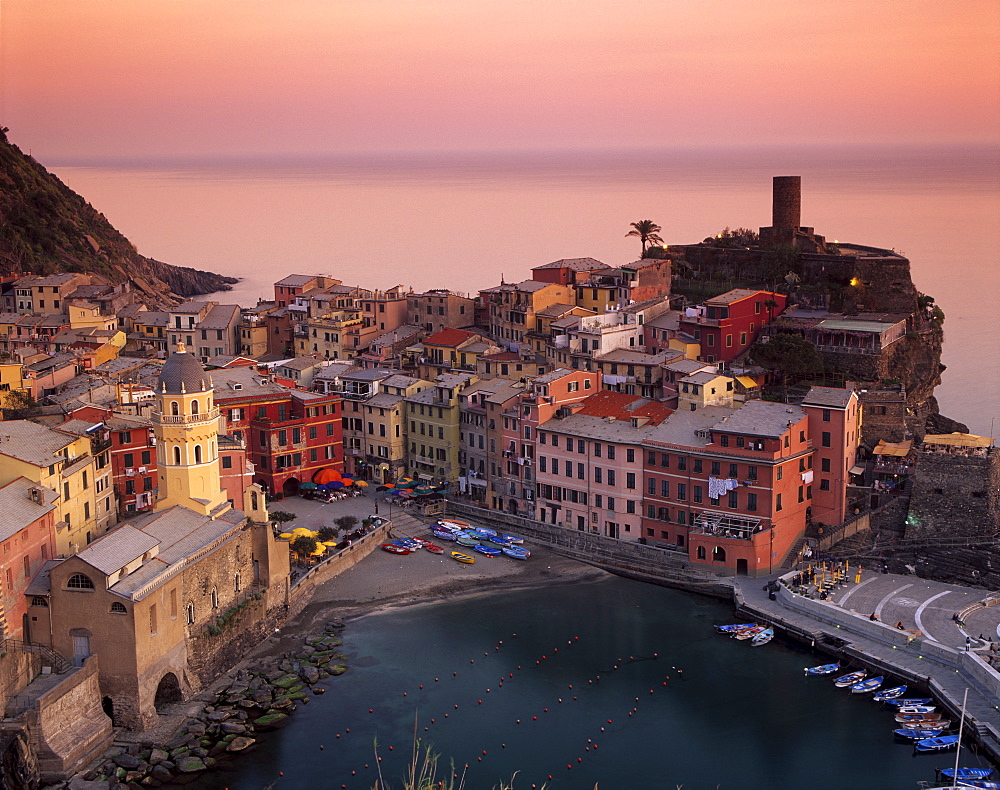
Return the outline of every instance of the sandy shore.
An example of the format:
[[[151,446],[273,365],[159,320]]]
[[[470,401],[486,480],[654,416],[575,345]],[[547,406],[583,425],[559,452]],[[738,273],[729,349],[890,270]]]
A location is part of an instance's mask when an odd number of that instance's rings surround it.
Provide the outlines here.
[[[279,637],[270,639],[255,650],[254,655],[280,654],[300,645],[301,635],[315,629],[319,624],[337,617],[348,620],[394,607],[420,605],[500,589],[519,589],[598,580],[611,576],[605,571],[533,546],[531,559],[524,561],[476,556],[475,565],[464,565],[448,557],[423,551],[401,556],[377,550],[353,567],[318,587],[312,599],[299,616],[285,624]]]

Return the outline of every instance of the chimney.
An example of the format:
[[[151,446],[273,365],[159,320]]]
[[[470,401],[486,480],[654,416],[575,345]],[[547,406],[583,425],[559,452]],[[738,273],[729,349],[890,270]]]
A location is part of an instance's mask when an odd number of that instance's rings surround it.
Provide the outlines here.
[[[782,231],[796,231],[801,225],[801,176],[773,176],[773,187],[772,226],[776,234],[781,234]]]
[[[43,493],[40,488],[33,487],[29,489],[29,496],[31,500],[36,504],[40,505],[44,505],[44,500]]]

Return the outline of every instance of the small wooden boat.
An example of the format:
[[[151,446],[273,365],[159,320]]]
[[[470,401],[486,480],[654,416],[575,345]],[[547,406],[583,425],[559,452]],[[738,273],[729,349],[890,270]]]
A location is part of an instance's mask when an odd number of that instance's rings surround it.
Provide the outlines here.
[[[932,713],[936,711],[936,706],[928,705],[913,705],[909,706],[902,706],[897,709],[897,714],[907,714],[928,713]]]
[[[804,670],[806,675],[822,675],[831,674],[839,670],[840,666],[839,662],[834,663],[805,668]]]
[[[901,726],[908,728],[930,730],[935,731],[938,735],[944,730],[949,729],[953,723],[951,719],[940,719],[942,720],[911,722],[900,722]]]
[[[508,546],[502,548],[501,551],[507,556],[514,559],[523,560],[527,560],[530,556],[530,551],[517,546]]]
[[[498,536],[498,532],[490,528],[479,526],[481,527],[476,527],[475,531],[480,534],[488,538],[493,538]]]
[[[523,544],[523,538],[513,535],[504,533],[500,536],[504,538],[510,543],[513,544]]]
[[[474,564],[475,558],[466,554],[455,551],[451,551],[450,556],[455,560],[464,564]]]
[[[907,686],[904,685],[878,691],[873,697],[874,700],[878,702],[884,702],[896,699],[902,696],[906,692]]]
[[[480,539],[466,534],[461,534],[456,538],[456,542],[461,545],[469,547],[473,547],[480,543]]]
[[[942,751],[957,747],[959,743],[959,737],[956,733],[955,735],[945,735],[916,741],[914,745],[917,752],[923,752]]]
[[[404,555],[411,553],[409,549],[403,546],[397,545],[393,543],[385,543],[380,546],[384,551],[395,554]]]
[[[722,625],[714,626],[719,632],[728,633],[738,632],[746,629],[758,627],[757,623],[746,623],[742,624]]]
[[[503,547],[508,546],[513,544],[503,536],[496,535],[489,539],[491,543]]]
[[[919,722],[932,721],[941,721],[945,716],[940,713],[898,713],[895,720],[902,724],[914,723],[914,727],[919,726]]]
[[[468,522],[456,519],[439,519],[438,524],[446,529],[465,530],[470,529],[471,525]]]
[[[992,768],[958,768],[957,773],[955,768],[948,768],[946,769],[936,769],[937,774],[948,779],[957,779],[961,780],[970,779],[988,779],[994,772]]]
[[[429,552],[436,554],[444,554],[444,549],[436,544],[428,543],[424,548]]]
[[[400,538],[390,541],[391,545],[395,545],[406,549],[411,552],[417,551],[422,547],[414,541],[408,538]]]
[[[851,694],[860,694],[872,692],[880,688],[884,681],[884,676],[878,676],[861,681],[851,686]]]
[[[938,729],[918,728],[902,728],[893,730],[894,736],[901,739],[915,741],[938,736],[942,733]]]
[[[732,634],[733,638],[740,640],[744,640],[751,639],[765,630],[765,626],[755,626],[752,628],[743,630]]]
[[[839,677],[835,681],[835,685],[838,687],[843,687],[852,686],[856,683],[863,681],[868,674],[864,671],[856,671]]]
[[[433,529],[432,532],[435,537],[441,540],[450,541],[452,542],[456,540],[454,533],[448,531],[442,530]]]
[[[472,546],[472,550],[476,552],[492,558],[501,555],[501,550],[496,548],[487,546],[481,544],[477,544]]]
[[[771,628],[767,628],[752,638],[751,643],[751,647],[761,646],[766,644],[774,638],[774,630]]]
[[[932,698],[895,698],[897,699],[886,700],[886,704],[895,707],[899,707],[907,705],[915,705],[928,704],[933,702]]]
[[[972,779],[958,779],[959,784],[936,788],[934,790],[970,790],[970,788],[975,788],[981,790],[1000,790],[1000,782],[994,780]]]

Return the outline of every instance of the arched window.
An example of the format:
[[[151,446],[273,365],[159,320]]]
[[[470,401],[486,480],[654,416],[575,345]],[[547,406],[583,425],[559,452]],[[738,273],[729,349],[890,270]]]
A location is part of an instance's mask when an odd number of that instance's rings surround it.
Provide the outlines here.
[[[67,581],[66,586],[69,589],[96,589],[93,582],[87,575],[80,573],[72,575]]]
[[[194,450],[194,459],[196,464],[202,463],[202,449],[201,445],[195,445]]]
[[[726,552],[724,548],[716,546],[713,551],[713,561],[720,562],[724,562],[726,559]]]
[[[213,588],[211,592],[211,603],[212,609],[217,609],[219,605],[219,601],[218,594],[217,590]]]
[[[124,604],[116,601],[117,602],[112,602],[110,609],[110,613],[123,614],[127,614],[127,610]]]
[[[181,450],[179,446],[174,446],[173,451],[173,459],[174,459],[173,463],[176,465],[181,465]]]
[[[186,607],[186,621],[188,625],[194,624],[195,620],[195,611],[193,603],[188,603]]]
[[[199,414],[199,403],[197,399],[193,399],[191,403],[191,412],[193,416]]]
[[[706,557],[706,551],[704,546],[698,546],[696,554],[698,560],[704,560]]]
[[[45,607],[47,608],[49,604],[47,599],[43,597],[39,596],[33,596],[31,600],[31,606]]]
[[[236,572],[234,578],[234,586],[235,592],[239,593],[241,590],[241,574],[238,572]]]
[[[171,401],[171,413],[174,417],[179,415],[179,405],[177,401]]]

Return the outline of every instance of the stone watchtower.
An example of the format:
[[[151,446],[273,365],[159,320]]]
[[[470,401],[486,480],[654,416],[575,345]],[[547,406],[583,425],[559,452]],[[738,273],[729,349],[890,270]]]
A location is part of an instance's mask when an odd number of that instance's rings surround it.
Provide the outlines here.
[[[760,245],[762,249],[770,249],[780,246],[792,246],[804,252],[825,252],[825,240],[814,233],[814,228],[801,226],[801,176],[774,176],[772,195],[772,227],[760,227]]]
[[[155,510],[161,511],[179,504],[205,516],[216,516],[230,508],[226,493],[221,489],[218,454],[218,433],[219,411],[214,405],[212,381],[196,357],[186,351],[182,343],[176,352],[169,357],[164,364],[155,389],[157,409],[152,415],[157,446],[158,486]]]

